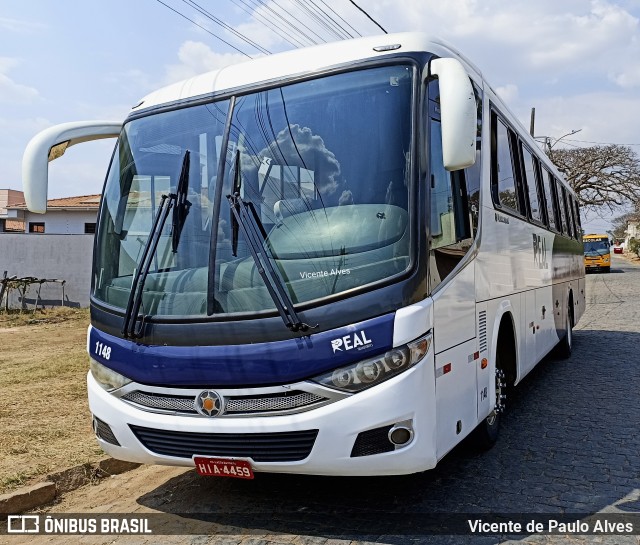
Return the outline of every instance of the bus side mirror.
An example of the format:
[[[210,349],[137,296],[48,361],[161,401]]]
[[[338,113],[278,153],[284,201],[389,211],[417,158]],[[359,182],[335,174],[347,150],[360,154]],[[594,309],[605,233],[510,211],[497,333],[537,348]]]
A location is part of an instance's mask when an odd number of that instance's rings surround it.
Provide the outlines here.
[[[25,150],[22,163],[22,179],[25,199],[27,207],[30,211],[37,213],[46,213],[48,186],[48,162],[58,158],[63,155],[68,147],[84,142],[100,139],[118,137],[122,127],[122,123],[107,121],[85,121],[60,124],[45,129],[32,138]]]
[[[477,114],[475,95],[467,73],[463,66],[458,60],[451,58],[440,58],[430,61],[430,75],[439,77],[443,161],[445,167],[449,172],[466,168],[475,163],[476,152]]]

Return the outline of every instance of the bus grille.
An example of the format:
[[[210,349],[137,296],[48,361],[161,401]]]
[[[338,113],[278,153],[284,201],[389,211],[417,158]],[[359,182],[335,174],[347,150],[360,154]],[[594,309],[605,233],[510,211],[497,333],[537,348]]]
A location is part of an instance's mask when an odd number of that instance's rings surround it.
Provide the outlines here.
[[[318,433],[318,429],[292,432],[260,433],[198,433],[153,429],[131,425],[129,426],[139,441],[149,450],[157,454],[182,458],[191,458],[195,455],[250,458],[257,462],[283,462],[300,461],[309,456]]]
[[[286,395],[278,394],[271,394],[225,397],[225,411],[219,416],[283,412],[305,408],[326,401],[324,397],[309,392],[295,391]],[[147,410],[156,410],[160,412],[170,412],[188,415],[198,415],[195,406],[195,397],[152,393],[148,393],[136,390],[125,394],[121,399]]]
[[[171,396],[154,394],[150,394],[136,390],[125,395],[121,399],[146,408],[153,409],[176,412],[197,414],[194,405],[194,397],[190,396]]]

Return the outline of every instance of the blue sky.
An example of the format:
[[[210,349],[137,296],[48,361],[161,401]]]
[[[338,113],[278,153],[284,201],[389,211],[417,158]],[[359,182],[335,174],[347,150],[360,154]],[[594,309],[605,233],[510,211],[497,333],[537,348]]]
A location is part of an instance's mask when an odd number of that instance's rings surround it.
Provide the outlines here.
[[[388,31],[422,30],[447,40],[469,56],[528,128],[530,107],[536,107],[536,134],[557,138],[578,128],[581,132],[562,141],[567,145],[583,146],[590,142],[630,144],[640,154],[640,0],[481,0],[357,0]],[[23,149],[34,133],[53,124],[84,119],[124,119],[130,107],[149,91],[189,76],[247,58],[155,0],[57,0],[0,0],[0,188],[21,189],[20,166]],[[298,0],[197,0],[198,4],[274,53],[293,47],[259,21],[279,22],[274,13],[281,7],[311,25]],[[114,141],[104,141],[71,148],[63,158],[51,164],[50,197],[99,193]],[[381,32],[346,0],[314,0],[319,7],[329,6],[363,35]],[[162,0],[169,5],[253,56],[257,50],[238,40],[190,7],[185,0]],[[593,215],[586,219],[591,230],[607,227],[611,214],[606,212],[603,220]],[[316,26],[313,30],[328,42],[337,39]],[[258,19],[238,7],[251,5]]]

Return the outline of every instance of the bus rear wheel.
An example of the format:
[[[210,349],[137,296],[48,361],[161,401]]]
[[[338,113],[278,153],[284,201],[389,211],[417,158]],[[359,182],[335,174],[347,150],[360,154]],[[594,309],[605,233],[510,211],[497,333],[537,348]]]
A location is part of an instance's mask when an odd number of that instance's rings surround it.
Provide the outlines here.
[[[568,359],[571,355],[572,351],[573,339],[573,322],[570,310],[568,311],[566,317],[565,334],[558,344],[556,350],[557,356],[561,359]],[[571,305],[571,299],[569,303]]]

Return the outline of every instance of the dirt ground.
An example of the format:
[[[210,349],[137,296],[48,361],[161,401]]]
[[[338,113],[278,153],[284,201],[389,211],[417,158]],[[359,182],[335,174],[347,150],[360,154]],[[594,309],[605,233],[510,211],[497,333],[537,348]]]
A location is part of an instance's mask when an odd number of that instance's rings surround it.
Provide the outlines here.
[[[104,457],[93,436],[86,392],[86,374],[88,370],[88,361],[86,353],[86,334],[89,321],[88,310],[63,308],[44,311],[17,313],[0,313],[0,494],[37,480],[45,474],[83,463],[96,461]]]

